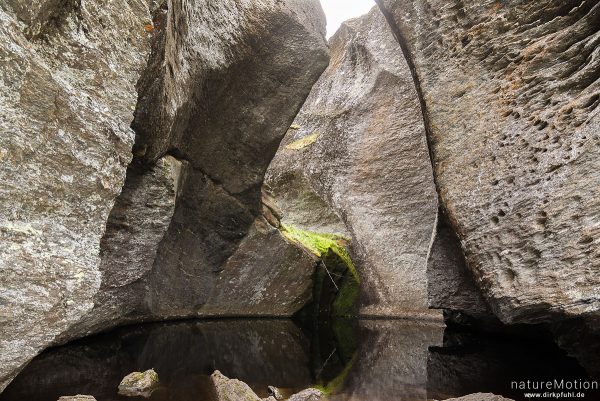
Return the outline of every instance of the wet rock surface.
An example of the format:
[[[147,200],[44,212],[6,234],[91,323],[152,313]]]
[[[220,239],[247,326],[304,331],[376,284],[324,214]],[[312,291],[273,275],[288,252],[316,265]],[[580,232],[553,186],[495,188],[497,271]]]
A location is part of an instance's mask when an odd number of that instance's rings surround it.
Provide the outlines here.
[[[549,321],[567,316],[596,314],[600,305],[600,284],[597,272],[600,267],[599,240],[600,204],[596,189],[600,187],[599,162],[599,143],[598,16],[599,2],[545,0],[540,2],[516,1],[507,2],[442,0],[410,1],[378,0],[405,51],[414,72],[423,106],[438,193],[454,230],[461,241],[468,265],[494,313],[505,323]]]
[[[313,89],[283,141],[267,175],[267,182],[283,212],[282,222],[312,231],[347,233],[352,237],[353,258],[361,280],[360,315],[407,315],[434,316],[427,308],[426,279],[426,258],[436,213],[436,197],[418,100],[407,65],[401,56],[401,50],[378,9],[374,8],[368,15],[344,23],[330,42],[332,57],[330,64]]]
[[[101,282],[99,249],[109,213],[122,187],[134,140],[134,134],[130,127],[137,98],[135,85],[145,65],[149,50],[149,35],[143,27],[150,22],[150,12],[145,2],[114,1],[109,4],[103,1],[42,1],[32,4],[28,1],[8,0],[0,4],[0,132],[0,152],[2,184],[0,191],[0,302],[0,391],[30,359],[64,333],[91,309]]]

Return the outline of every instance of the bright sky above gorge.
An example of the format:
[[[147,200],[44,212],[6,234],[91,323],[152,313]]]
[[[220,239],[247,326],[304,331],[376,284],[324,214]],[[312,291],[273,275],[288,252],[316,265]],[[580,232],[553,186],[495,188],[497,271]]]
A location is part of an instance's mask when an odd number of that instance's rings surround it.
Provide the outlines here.
[[[375,4],[374,0],[321,0],[321,3],[327,18],[327,38],[330,38],[337,30],[341,24],[343,22],[349,19],[357,17],[367,13]]]

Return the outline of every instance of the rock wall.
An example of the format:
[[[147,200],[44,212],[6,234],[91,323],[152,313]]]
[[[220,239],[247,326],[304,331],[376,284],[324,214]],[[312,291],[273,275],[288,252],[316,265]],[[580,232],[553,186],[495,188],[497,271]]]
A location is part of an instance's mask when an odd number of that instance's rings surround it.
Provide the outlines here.
[[[330,41],[332,61],[313,89],[282,143],[267,175],[267,181],[283,211],[283,222],[311,230],[348,233],[352,236],[353,256],[361,281],[360,315],[398,315],[435,316],[427,307],[426,278],[426,258],[436,214],[436,197],[419,104],[408,66],[401,56],[401,50],[378,9],[374,8],[368,15],[345,23]]]
[[[328,54],[324,38],[324,17],[318,1],[263,1],[252,2],[226,1],[217,8],[205,7],[202,2],[194,1],[179,9],[177,5],[168,9],[165,16],[166,36],[162,42],[157,42],[144,79],[140,84],[140,99],[134,124],[137,133],[136,154],[146,163],[152,164],[160,155],[169,154],[185,161],[173,218],[158,248],[157,258],[151,271],[143,281],[148,293],[144,300],[144,313],[159,319],[195,315],[243,314],[251,310],[214,301],[209,310],[201,311],[219,280],[219,273],[226,275],[249,255],[233,256],[236,250],[252,253],[248,246],[257,246],[253,253],[275,247],[255,262],[258,268],[290,262],[266,260],[269,255],[277,259],[277,246],[289,247],[277,233],[271,234],[279,239],[278,245],[255,239],[253,244],[244,238],[261,212],[261,188],[264,175],[280,141],[315,81],[327,65]],[[301,270],[306,278],[314,269],[314,262],[306,255]],[[304,287],[289,296],[297,303],[295,297],[306,292]],[[284,314],[291,315],[295,310],[289,307]],[[246,286],[254,289],[255,283],[249,281]],[[260,294],[266,288],[255,288]],[[262,312],[270,315],[269,307]],[[236,292],[227,295],[235,299]]]
[[[122,187],[135,136],[130,127],[136,102],[135,84],[144,68],[149,51],[149,34],[145,28],[150,22],[150,10],[145,2],[116,1],[38,1],[6,0],[0,6],[0,152],[2,184],[0,191],[0,330],[0,391],[28,360],[66,331],[93,307],[93,299],[101,284],[99,248],[109,212]]]
[[[114,325],[143,320],[158,320],[196,316],[290,316],[311,299],[312,278],[317,261],[310,253],[284,239],[280,232],[264,218],[262,179],[281,139],[311,87],[328,62],[328,54],[324,39],[324,18],[318,2],[274,2],[270,0],[250,3],[224,2],[215,8],[206,6],[203,1],[167,2],[154,14],[155,35],[147,68],[138,84],[139,98],[133,125],[136,131],[133,167],[129,169],[126,184],[110,219],[103,245],[103,289],[96,298],[95,308],[76,328],[79,336]],[[161,171],[173,178],[162,182],[148,178]],[[168,161],[172,165],[170,174],[159,167]],[[300,59],[313,61],[300,69]]]
[[[25,363],[45,347],[128,322],[203,315],[201,310],[218,282],[219,276],[254,262],[257,284],[269,276],[275,283],[297,281],[298,286],[273,293],[279,305],[267,296],[255,309],[249,299],[266,291],[258,284],[229,297],[240,301],[220,308],[218,289],[210,314],[269,313],[291,315],[310,298],[309,283],[316,263],[311,255],[288,242],[262,219],[261,187],[264,173],[282,138],[312,86],[328,63],[323,14],[317,1],[223,1],[215,5],[198,0],[168,0],[149,8],[145,2],[46,1],[32,7],[17,0],[10,0],[0,6],[2,49],[1,105],[2,123],[2,170],[6,175],[1,193],[0,220],[3,245],[0,254],[0,388],[4,387]],[[281,267],[283,257],[295,257],[299,264],[293,278],[280,276],[292,266],[268,276],[265,270]],[[262,248],[274,248],[260,256]]]
[[[469,269],[494,313],[505,323],[530,323],[598,313],[600,304],[600,256],[598,244],[600,233],[599,116],[598,22],[600,5],[597,1],[480,1],[446,0],[407,1],[378,0],[409,60],[423,106],[437,189],[445,212],[462,245]]]

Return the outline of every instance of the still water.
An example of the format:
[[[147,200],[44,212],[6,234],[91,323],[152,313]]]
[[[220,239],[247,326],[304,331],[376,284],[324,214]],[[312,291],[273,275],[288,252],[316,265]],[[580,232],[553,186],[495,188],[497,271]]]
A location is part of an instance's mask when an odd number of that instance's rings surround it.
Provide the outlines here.
[[[320,322],[309,328],[302,327],[289,320],[244,320],[194,321],[130,326],[46,351],[31,363],[0,396],[0,401],[56,401],[60,395],[91,394],[99,401],[136,400],[117,395],[117,385],[127,373],[155,368],[161,380],[161,387],[147,400],[154,401],[208,401],[212,398],[208,378],[216,368],[227,376],[245,381],[261,396],[266,396],[267,385],[279,387],[290,393],[317,384],[331,390],[333,401],[421,401],[446,398],[477,392],[492,392],[521,400],[523,395],[510,389],[510,380],[545,378],[587,378],[588,374],[579,364],[551,342],[537,339],[516,341],[462,332],[453,332],[441,326],[402,320],[375,320]],[[593,395],[585,400],[600,400]]]

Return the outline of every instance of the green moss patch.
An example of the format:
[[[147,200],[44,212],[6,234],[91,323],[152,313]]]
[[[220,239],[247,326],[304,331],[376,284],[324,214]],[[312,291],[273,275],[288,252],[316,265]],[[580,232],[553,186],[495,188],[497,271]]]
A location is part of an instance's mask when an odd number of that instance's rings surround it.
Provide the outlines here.
[[[317,256],[321,258],[325,269],[319,269],[315,282],[314,298],[317,303],[322,304],[323,286],[333,282],[336,292],[331,305],[327,305],[331,316],[343,316],[348,317],[356,315],[356,302],[359,296],[360,278],[346,247],[350,239],[338,234],[320,233],[300,229],[291,225],[282,224],[281,231],[285,238],[302,246]]]

